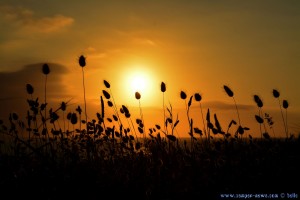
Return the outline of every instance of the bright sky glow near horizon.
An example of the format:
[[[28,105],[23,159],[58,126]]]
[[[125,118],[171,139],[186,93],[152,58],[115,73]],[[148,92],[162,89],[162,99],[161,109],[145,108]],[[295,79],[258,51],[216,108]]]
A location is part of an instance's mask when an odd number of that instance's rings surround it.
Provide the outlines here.
[[[277,136],[284,136],[281,116],[277,99],[272,96],[272,89],[280,90],[280,99],[289,100],[288,119],[290,131],[296,134],[300,132],[300,87],[299,83],[300,69],[300,0],[264,0],[240,1],[236,0],[220,1],[216,0],[198,1],[168,0],[163,1],[129,0],[96,1],[90,0],[83,1],[35,0],[1,0],[0,5],[0,87],[1,91],[0,100],[1,118],[7,118],[9,112],[22,110],[22,106],[26,106],[27,93],[24,86],[30,82],[35,88],[35,96],[43,100],[45,78],[41,72],[42,64],[48,63],[52,72],[48,75],[48,100],[56,107],[62,101],[70,101],[70,110],[79,105],[83,106],[82,70],[78,64],[79,55],[87,56],[87,64],[84,70],[89,119],[94,118],[99,109],[99,98],[104,87],[103,80],[107,80],[111,85],[111,91],[118,106],[124,104],[136,112],[135,117],[139,117],[139,104],[134,95],[136,88],[141,94],[141,104],[145,120],[145,126],[149,128],[156,124],[162,125],[163,114],[162,107],[162,93],[159,86],[162,81],[166,83],[165,106],[173,105],[174,117],[178,114],[180,121],[177,131],[180,136],[188,136],[187,119],[184,100],[180,99],[180,91],[186,91],[188,98],[198,92],[202,97],[201,101],[205,115],[208,107],[213,114],[217,114],[225,131],[231,119],[237,120],[236,112],[232,99],[228,97],[223,89],[223,85],[228,85],[233,91],[241,116],[242,123],[251,129],[249,133],[258,136],[259,127],[253,116],[259,112],[253,99],[254,94],[260,95],[264,103],[264,111],[272,115]],[[202,128],[199,105],[195,100],[192,105],[191,114],[195,119],[195,127]],[[132,87],[133,82],[137,88]]]

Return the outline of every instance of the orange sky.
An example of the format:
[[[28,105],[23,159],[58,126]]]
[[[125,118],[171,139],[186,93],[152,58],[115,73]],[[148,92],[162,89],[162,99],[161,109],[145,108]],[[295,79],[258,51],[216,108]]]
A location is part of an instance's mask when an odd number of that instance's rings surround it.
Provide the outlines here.
[[[0,60],[1,118],[7,118],[9,112],[22,110],[28,97],[24,88],[27,83],[32,83],[36,90],[35,95],[43,99],[43,91],[44,77],[40,70],[43,63],[49,63],[51,70],[48,79],[48,98],[55,107],[62,101],[70,100],[70,110],[79,105],[83,106],[82,72],[77,60],[81,54],[87,57],[87,65],[84,69],[89,116],[92,120],[99,108],[99,97],[104,88],[103,79],[110,81],[117,106],[126,105],[135,112],[133,117],[139,117],[138,102],[134,97],[134,91],[131,87],[131,80],[138,75],[148,79],[148,85],[141,93],[141,102],[146,126],[151,127],[155,124],[162,124],[163,114],[160,84],[163,80],[167,85],[165,96],[165,105],[173,104],[174,115],[178,114],[180,122],[177,130],[179,135],[187,136],[187,120],[185,110],[185,102],[179,97],[180,91],[185,91],[189,97],[198,91],[202,96],[202,103],[205,114],[208,108],[218,116],[225,130],[231,119],[238,120],[232,99],[227,96],[223,89],[223,85],[227,85],[234,91],[243,124],[251,128],[250,134],[259,136],[259,126],[256,122],[254,116],[258,111],[252,95],[257,94],[264,100],[264,110],[273,116],[275,123],[274,127],[278,135],[282,134],[283,128],[278,102],[272,95],[272,89],[278,89],[281,93],[280,99],[286,99],[291,103],[288,112],[290,130],[297,134],[300,130],[299,118],[300,108],[300,97],[298,79],[300,73],[299,69],[300,21],[299,1],[175,1],[74,1],[70,2],[54,0],[39,1],[33,0],[2,0],[0,4]],[[199,105],[193,102],[191,114],[195,120],[195,126],[202,127]]]

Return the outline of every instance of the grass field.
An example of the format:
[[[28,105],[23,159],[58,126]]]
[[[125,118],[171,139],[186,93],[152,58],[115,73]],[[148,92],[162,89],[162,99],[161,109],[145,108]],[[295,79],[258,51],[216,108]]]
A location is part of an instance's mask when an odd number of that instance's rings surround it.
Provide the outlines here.
[[[172,108],[166,108],[164,126],[156,126],[145,130],[141,106],[141,117],[133,120],[129,109],[123,105],[118,108],[114,102],[113,95],[110,91],[110,84],[104,80],[105,89],[100,99],[101,113],[96,113],[97,118],[88,121],[85,111],[79,106],[74,110],[68,110],[68,102],[62,102],[60,108],[47,108],[46,80],[45,82],[45,101],[41,102],[33,97],[34,89],[31,84],[26,85],[28,96],[28,108],[26,120],[20,119],[17,113],[11,113],[7,124],[0,120],[0,190],[2,195],[12,199],[18,198],[41,199],[112,199],[119,198],[142,199],[224,199],[221,194],[276,194],[299,193],[300,145],[300,137],[288,134],[287,125],[283,116],[286,133],[286,138],[272,138],[267,131],[265,123],[270,123],[263,115],[262,109],[263,105],[258,96],[253,97],[258,106],[259,114],[255,116],[258,123],[261,127],[261,137],[253,138],[243,133],[250,128],[241,126],[238,109],[236,106],[238,121],[232,120],[225,131],[221,126],[216,115],[210,116],[209,109],[203,117],[203,130],[193,126],[193,119],[189,117],[189,109],[193,100],[201,103],[201,97],[198,93],[188,99],[185,93],[181,92],[180,97],[186,101],[187,116],[189,121],[189,138],[177,138],[173,133],[179,120],[172,117]],[[225,85],[224,90],[233,99],[235,104],[234,93]],[[47,77],[51,70],[45,64],[42,69],[43,74]],[[106,109],[113,109],[115,113],[111,116],[106,116]],[[84,57],[80,57],[79,63],[83,70],[85,64]],[[284,99],[281,109],[287,109],[289,103]],[[63,120],[64,128],[58,128],[58,119]],[[162,81],[161,88],[162,93],[166,92],[166,87]],[[279,92],[274,90],[274,97],[279,99]],[[140,94],[136,92],[136,99],[140,100]]]

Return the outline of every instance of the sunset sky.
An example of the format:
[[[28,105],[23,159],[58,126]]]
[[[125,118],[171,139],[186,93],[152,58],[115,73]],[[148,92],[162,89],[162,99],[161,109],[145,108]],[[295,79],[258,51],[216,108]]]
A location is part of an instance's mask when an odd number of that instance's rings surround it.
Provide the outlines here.
[[[180,99],[180,91],[185,91],[189,97],[197,92],[201,94],[204,115],[209,107],[212,115],[216,113],[225,131],[231,119],[237,120],[237,115],[232,98],[228,97],[223,89],[223,85],[229,86],[233,91],[240,112],[242,124],[250,128],[249,134],[259,136],[259,126],[254,117],[259,111],[253,99],[254,94],[260,95],[264,103],[263,110],[273,116],[276,136],[284,136],[278,100],[272,96],[272,89],[280,90],[280,100],[286,99],[289,103],[288,114],[289,130],[296,134],[300,132],[300,86],[299,82],[300,68],[300,0],[284,0],[219,1],[215,0],[199,1],[168,0],[162,1],[137,0],[101,1],[88,0],[82,1],[42,0],[1,0],[0,5],[0,101],[1,119],[6,120],[9,112],[20,112],[20,116],[26,114],[26,110],[21,113],[29,97],[25,90],[27,82],[35,87],[34,97],[39,97],[43,102],[45,76],[41,72],[42,65],[48,62],[51,72],[48,76],[48,100],[52,107],[58,107],[61,102],[70,100],[68,109],[73,111],[79,105],[83,108],[82,68],[78,64],[79,55],[85,55],[88,63],[84,69],[88,115],[91,120],[100,109],[100,96],[104,87],[103,80],[107,80],[111,85],[111,91],[118,107],[123,104],[128,106],[134,118],[139,117],[139,103],[134,96],[135,90],[141,90],[141,103],[146,129],[156,124],[162,125],[163,113],[160,86],[161,81],[166,82],[165,102],[167,106],[172,105],[175,117],[178,113],[180,122],[177,131],[180,136],[188,136],[187,119],[184,100]],[[194,126],[202,128],[201,114],[198,102],[192,102],[191,114],[195,119]],[[137,80],[147,81],[142,83]]]

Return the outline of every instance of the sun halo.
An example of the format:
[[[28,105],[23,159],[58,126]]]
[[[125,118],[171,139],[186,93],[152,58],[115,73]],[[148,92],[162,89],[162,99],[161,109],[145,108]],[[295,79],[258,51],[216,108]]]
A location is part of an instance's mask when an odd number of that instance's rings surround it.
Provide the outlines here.
[[[131,101],[136,101],[135,96],[135,92],[139,92],[141,96],[141,101],[146,102],[150,102],[147,100],[151,99],[151,95],[153,95],[154,91],[155,79],[154,77],[149,70],[141,67],[137,68],[134,68],[126,70],[124,84],[122,87],[124,88],[124,91],[129,98],[133,100]]]

